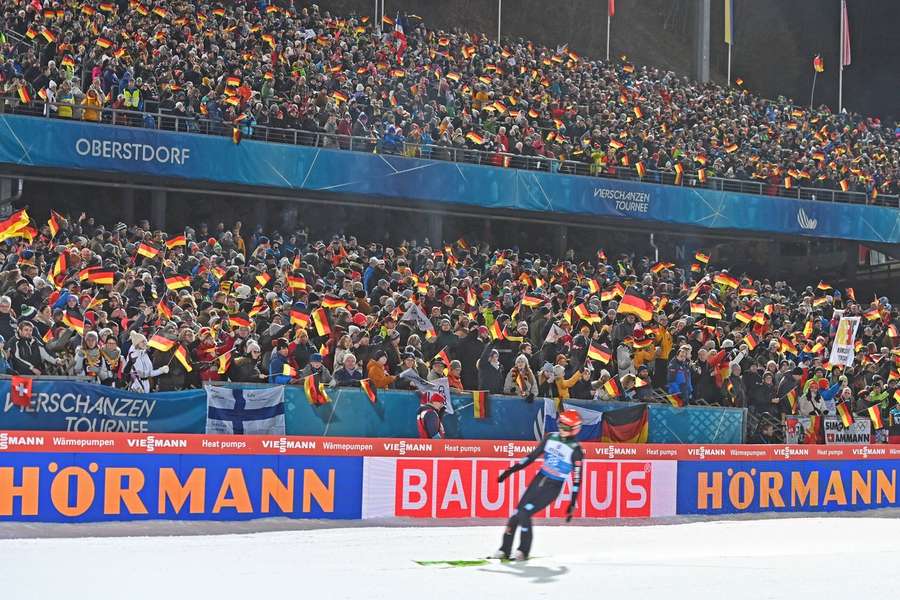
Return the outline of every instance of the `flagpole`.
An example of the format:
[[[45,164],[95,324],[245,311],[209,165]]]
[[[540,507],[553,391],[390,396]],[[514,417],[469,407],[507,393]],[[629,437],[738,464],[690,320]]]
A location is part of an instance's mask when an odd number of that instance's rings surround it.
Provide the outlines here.
[[[498,13],[497,34],[497,38],[498,44],[500,43],[501,33],[501,27],[502,5],[502,0],[498,0]]]
[[[818,71],[814,68],[814,76],[812,84],[812,88],[810,100],[810,110],[812,110],[813,106],[814,93],[816,84],[817,75]]]
[[[610,58],[610,37],[611,21],[611,17],[608,10],[607,27],[607,33],[606,56],[606,61],[609,62]]]
[[[732,56],[732,44],[728,44],[728,58],[727,75],[728,87],[731,88],[731,78]]]
[[[844,48],[844,31],[845,27],[844,18],[843,4],[841,0],[839,0],[839,9],[841,13],[840,26],[840,34],[839,78],[838,112],[842,112],[842,80],[844,65],[843,66]]]

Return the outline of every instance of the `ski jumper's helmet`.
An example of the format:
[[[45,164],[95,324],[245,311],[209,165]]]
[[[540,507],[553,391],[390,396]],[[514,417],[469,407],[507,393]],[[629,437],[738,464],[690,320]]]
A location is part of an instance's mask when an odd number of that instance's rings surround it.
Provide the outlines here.
[[[582,423],[582,419],[580,415],[576,410],[570,409],[561,412],[558,417],[557,421],[558,427],[561,433],[567,436],[574,437],[580,431]]]

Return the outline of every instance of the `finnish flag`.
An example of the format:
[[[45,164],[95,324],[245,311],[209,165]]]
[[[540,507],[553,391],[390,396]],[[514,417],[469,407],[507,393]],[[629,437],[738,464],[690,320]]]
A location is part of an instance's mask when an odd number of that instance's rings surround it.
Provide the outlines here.
[[[268,388],[253,388],[247,389],[206,386],[208,413],[206,429],[207,434],[285,435],[284,385]]]

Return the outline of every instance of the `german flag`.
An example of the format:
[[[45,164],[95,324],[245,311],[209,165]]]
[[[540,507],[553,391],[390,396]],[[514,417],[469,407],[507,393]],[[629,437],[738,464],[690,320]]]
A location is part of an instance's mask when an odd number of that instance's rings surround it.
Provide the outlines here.
[[[186,237],[182,234],[168,239],[165,243],[167,249],[170,250],[180,246],[186,246]]]
[[[713,280],[716,284],[723,285],[729,287],[733,289],[737,289],[740,283],[739,280],[724,272],[719,272],[721,273],[716,274]]]
[[[876,405],[868,407],[868,413],[874,430],[884,429],[884,422],[882,418],[880,406]]]
[[[65,312],[62,319],[63,323],[70,328],[75,330],[80,335],[84,335],[84,320],[75,313]]]
[[[320,405],[330,401],[330,400],[324,390],[324,385],[316,383],[315,376],[312,374],[304,378],[304,387],[309,403],[313,405]]]
[[[270,281],[272,276],[267,271],[256,276],[255,280],[257,283],[256,287],[258,291],[266,287]]]
[[[484,419],[487,415],[487,403],[488,391],[472,391],[473,405],[473,411],[475,419]]]
[[[167,319],[171,319],[173,315],[173,311],[163,297],[162,297],[157,305],[157,312],[160,317],[164,317]]]
[[[668,262],[658,262],[651,266],[650,270],[653,274],[657,274],[664,270],[669,269],[674,266],[674,263]]]
[[[818,285],[817,284],[817,289],[821,291],[829,291],[833,289],[832,286],[831,286],[823,281],[820,281]]]
[[[894,323],[890,323],[888,327],[886,332],[889,337],[894,339],[897,338],[900,333],[897,327]]]
[[[375,404],[377,400],[377,389],[372,383],[370,379],[367,378],[360,381],[360,386],[369,399],[372,404]]]
[[[545,302],[542,298],[528,295],[524,295],[521,301],[523,305],[529,308],[534,308],[541,305]]]
[[[852,412],[847,403],[844,402],[837,404],[836,409],[838,414],[841,418],[843,425],[845,429],[850,427],[854,422],[854,418]]]
[[[793,388],[787,393],[786,398],[790,406],[792,415],[797,413],[797,408],[798,392],[796,387]]]
[[[333,309],[344,308],[348,306],[348,302],[347,301],[330,295],[326,295],[321,302],[322,308],[329,309]]]
[[[332,331],[327,314],[324,308],[317,308],[311,314],[318,336],[325,336],[330,335],[331,331]]]
[[[675,176],[674,185],[681,185],[684,169],[683,165],[680,163],[675,163],[674,168],[675,172]]]
[[[165,278],[165,283],[168,289],[172,290],[176,290],[190,286],[190,277],[186,275],[173,275]]]
[[[136,253],[147,258],[152,259],[158,255],[160,251],[159,249],[151,245],[144,242],[140,242]]]
[[[735,142],[726,146],[725,147],[725,151],[730,154],[735,152],[738,150],[738,146]]]
[[[758,291],[753,288],[745,288],[741,287],[743,288],[739,288],[738,293],[739,297],[753,296],[758,295]]]
[[[51,270],[51,277],[54,282],[59,285],[61,277],[64,276],[68,269],[68,263],[66,251],[62,251],[58,256]]]
[[[503,340],[504,336],[503,332],[497,320],[495,320],[489,328],[489,332],[493,340]]]
[[[431,361],[433,362],[439,358],[445,365],[449,365],[451,361],[447,352],[448,347],[446,346],[440,350]]]
[[[616,377],[612,377],[605,383],[603,387],[606,392],[611,398],[615,398],[621,395],[621,387]]]
[[[582,303],[575,307],[574,311],[577,316],[582,320],[589,321],[591,316],[590,312],[586,305],[587,304]]]
[[[701,251],[696,251],[694,259],[703,264],[708,264],[709,260],[710,260],[710,256]]]
[[[616,410],[604,411],[601,426],[601,442],[630,443],[646,443],[648,439],[649,427],[648,407],[644,403],[635,406]]]
[[[275,48],[276,44],[276,42],[274,36],[270,34],[265,34],[261,36],[261,39],[266,42],[273,48]]]
[[[30,104],[32,99],[29,91],[26,86],[19,86],[17,90],[20,101],[24,104]]]
[[[261,313],[266,307],[266,302],[262,296],[257,296],[251,308],[248,312],[248,317],[252,318]]]
[[[113,285],[115,273],[114,271],[109,271],[93,270],[88,275],[88,281],[98,285]]]
[[[349,96],[345,93],[339,90],[335,90],[332,94],[332,97],[336,102],[341,103],[347,102],[349,100]]]
[[[599,293],[601,290],[601,286],[596,280],[591,278],[587,280],[588,291],[593,294]]]
[[[217,358],[218,367],[217,370],[218,374],[223,375],[227,373],[231,366],[233,361],[232,356],[232,352],[228,351]]]
[[[848,179],[844,179],[839,182],[840,187],[843,192],[847,192],[849,189],[849,181]]]
[[[60,229],[60,219],[59,214],[52,210],[50,212],[50,217],[48,220],[48,226],[50,233],[50,238],[52,239],[56,236]]]
[[[700,273],[702,269],[702,267],[700,263],[692,263],[691,268],[691,272],[694,273]]]
[[[679,393],[674,393],[672,394],[666,394],[665,398],[673,407],[680,408],[685,406],[685,402]]]
[[[734,315],[735,320],[739,321],[743,324],[749,324],[752,320],[752,316],[750,313],[743,311],[737,311]]]
[[[164,352],[170,351],[175,345],[175,341],[161,335],[155,333],[151,338],[148,344],[148,347]]]
[[[241,84],[241,78],[233,76],[230,76],[226,78],[226,85],[230,87],[239,87]]]
[[[863,317],[867,320],[872,321],[880,319],[881,315],[879,309],[875,307],[863,312]]]
[[[485,141],[483,137],[474,131],[471,131],[466,134],[465,138],[470,141],[478,145],[482,145]]]
[[[168,16],[168,12],[165,8],[161,7],[155,7],[152,11],[155,15],[161,18],[165,18]],[[214,9],[212,13],[216,14],[216,11],[220,9]],[[224,9],[221,9],[221,10],[224,16]]]
[[[48,44],[54,43],[57,38],[53,32],[47,28],[42,28],[41,34],[44,38]]]
[[[13,213],[10,217],[0,222],[0,241],[15,237],[21,237],[21,231],[29,226],[30,218],[24,208]]]
[[[36,36],[37,38],[38,33],[33,27],[28,27],[28,28],[25,34],[28,39],[33,40]]]
[[[45,344],[56,338],[55,337],[54,330],[51,326],[45,333],[42,337],[42,340]]]
[[[187,372],[192,372],[193,369],[190,363],[189,359],[189,355],[187,350],[184,346],[179,344],[174,353],[174,355],[178,360]]]
[[[105,37],[101,37],[96,40],[96,45],[104,49],[108,49],[114,45],[114,42]]]
[[[706,305],[701,302],[697,303],[691,302],[690,305],[690,313],[693,314],[706,315]]]
[[[618,308],[618,312],[624,314],[634,314],[643,321],[648,321],[652,320],[653,314],[653,307],[651,302],[636,294],[626,292],[621,300]]]
[[[298,373],[294,367],[289,364],[286,361],[283,365],[282,372],[281,374],[292,378],[296,378]]]
[[[236,328],[244,327],[249,328],[251,324],[250,318],[241,313],[239,313],[234,315],[230,315],[228,320],[231,327]]]
[[[848,298],[855,302],[856,302],[855,293],[855,292],[854,288],[850,287],[846,289],[846,294]]]
[[[76,64],[75,60],[72,56],[67,54],[62,58],[61,63],[62,66],[74,68]]]
[[[748,347],[750,351],[754,350],[758,346],[759,341],[755,335],[751,333],[749,333],[743,337],[742,340]]]
[[[149,9],[144,5],[140,3],[136,3],[135,7],[134,7],[136,12],[142,16],[148,16],[149,14]]]
[[[802,334],[805,338],[810,338],[813,332],[813,323],[811,319],[806,321],[803,329]]]
[[[798,350],[796,346],[792,341],[782,335],[779,339],[780,347],[780,351],[783,353],[788,353],[798,355]]]
[[[829,300],[828,299],[827,297],[820,297],[818,298],[814,298],[812,302],[812,306],[814,307],[818,307],[822,305],[827,304]]]
[[[310,316],[302,311],[296,309],[292,309],[290,313],[290,321],[292,325],[300,325],[304,329],[308,328],[310,323]]]

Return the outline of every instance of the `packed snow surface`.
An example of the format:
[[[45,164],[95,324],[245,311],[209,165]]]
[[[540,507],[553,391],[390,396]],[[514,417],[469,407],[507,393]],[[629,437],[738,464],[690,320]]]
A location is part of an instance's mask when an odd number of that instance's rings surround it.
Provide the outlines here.
[[[621,527],[536,526],[532,560],[521,564],[491,563],[473,566],[421,566],[414,561],[471,560],[485,557],[500,544],[501,526],[436,527],[359,527],[221,535],[198,535],[155,537],[80,537],[0,540],[0,589],[5,600],[63,598],[142,600],[282,598],[425,600],[437,599],[494,600],[560,597],[605,599],[636,598],[718,600],[896,598],[900,585],[900,571],[892,567],[900,551],[900,519],[839,517],[705,522]]]

